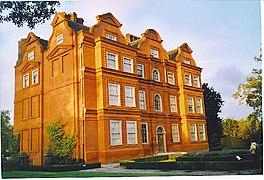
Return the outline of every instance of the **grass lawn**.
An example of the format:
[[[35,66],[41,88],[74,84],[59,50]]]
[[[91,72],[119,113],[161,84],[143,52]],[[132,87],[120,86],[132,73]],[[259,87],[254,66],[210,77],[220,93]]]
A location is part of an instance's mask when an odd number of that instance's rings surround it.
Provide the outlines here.
[[[89,172],[79,171],[59,172],[49,172],[31,171],[6,171],[2,172],[2,178],[56,178],[69,177],[67,178],[74,177],[99,177],[132,177],[151,176],[174,176],[176,175],[166,174],[153,174],[133,173],[114,173],[94,172]],[[178,176],[182,176],[187,174],[182,174]]]

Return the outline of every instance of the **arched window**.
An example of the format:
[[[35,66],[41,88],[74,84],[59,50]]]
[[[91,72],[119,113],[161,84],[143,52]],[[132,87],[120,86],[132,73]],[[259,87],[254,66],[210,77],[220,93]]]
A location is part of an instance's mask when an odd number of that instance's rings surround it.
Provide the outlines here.
[[[152,79],[155,81],[160,81],[160,77],[159,72],[157,69],[153,69],[152,74]]]
[[[155,111],[162,111],[162,105],[161,96],[159,94],[155,94],[154,99],[154,103]]]
[[[163,134],[164,132],[164,131],[163,127],[158,127],[157,130],[157,134]]]

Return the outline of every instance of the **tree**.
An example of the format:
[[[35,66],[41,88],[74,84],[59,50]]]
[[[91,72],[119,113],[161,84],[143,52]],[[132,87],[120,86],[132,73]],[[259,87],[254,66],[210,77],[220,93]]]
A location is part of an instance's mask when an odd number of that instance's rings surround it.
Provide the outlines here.
[[[259,69],[252,69],[252,76],[248,77],[247,79],[247,83],[243,84],[239,84],[238,89],[238,90],[234,95],[233,93],[233,97],[239,101],[239,104],[246,104],[254,109],[254,111],[253,113],[258,116],[262,121],[262,70],[261,68]],[[254,57],[255,61],[259,63],[263,62],[262,61],[262,54],[261,52],[259,57]]]
[[[215,91],[213,87],[209,87],[207,83],[204,83],[202,86],[203,91],[204,89],[204,98],[205,110],[207,118],[207,128],[208,140],[211,147],[211,142],[214,134],[216,134],[219,139],[222,135],[222,123],[221,125],[222,120],[219,116],[220,111],[221,113],[221,108],[223,105],[224,101],[223,101],[219,92]]]
[[[65,132],[63,128],[64,124],[63,125],[61,121],[56,121],[47,127],[47,128],[49,143],[48,152],[59,158],[60,160],[64,161],[71,156],[74,150],[76,143],[75,139],[73,135],[65,135]]]
[[[239,121],[235,120],[232,118],[226,118],[222,123],[223,135],[226,136],[237,138],[238,138],[239,134]]]
[[[7,22],[11,22],[18,26],[18,27],[22,27],[26,22],[29,28],[32,29],[34,28],[36,24],[41,23],[41,24],[46,22],[45,21],[50,19],[52,15],[56,13],[56,7],[60,7],[60,3],[57,1],[1,1],[0,4],[0,23]]]
[[[12,131],[13,129],[11,124],[10,123],[10,115],[8,110],[1,110],[1,155],[5,155],[8,152],[10,152],[10,148],[9,143],[12,137]]]

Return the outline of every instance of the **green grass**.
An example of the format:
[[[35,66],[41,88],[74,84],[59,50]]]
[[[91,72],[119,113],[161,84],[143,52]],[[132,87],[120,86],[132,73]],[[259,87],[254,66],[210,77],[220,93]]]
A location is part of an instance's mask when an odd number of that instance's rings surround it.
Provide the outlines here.
[[[29,171],[6,171],[2,172],[2,178],[61,178],[66,177],[70,178],[73,177],[77,178],[92,177],[132,177],[151,176],[174,176],[176,175],[168,174],[153,174],[133,173],[114,173],[94,172],[77,171],[65,172],[47,172]],[[181,174],[181,176],[183,175],[185,174]]]

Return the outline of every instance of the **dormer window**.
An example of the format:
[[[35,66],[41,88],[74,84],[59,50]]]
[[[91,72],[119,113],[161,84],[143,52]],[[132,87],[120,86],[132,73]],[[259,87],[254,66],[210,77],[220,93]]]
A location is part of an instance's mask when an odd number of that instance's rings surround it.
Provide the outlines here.
[[[151,55],[156,58],[158,58],[158,50],[152,49],[150,49],[150,55]]]
[[[34,51],[32,51],[28,53],[28,61],[34,60]]]
[[[62,42],[63,44],[63,34],[61,34],[57,36],[57,45],[61,44]]]
[[[184,58],[184,63],[187,64],[191,64],[190,61],[191,60],[185,59]]]
[[[106,38],[111,40],[116,41],[116,36],[110,35],[111,34],[106,34]]]

